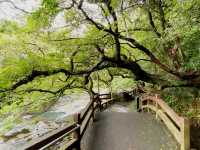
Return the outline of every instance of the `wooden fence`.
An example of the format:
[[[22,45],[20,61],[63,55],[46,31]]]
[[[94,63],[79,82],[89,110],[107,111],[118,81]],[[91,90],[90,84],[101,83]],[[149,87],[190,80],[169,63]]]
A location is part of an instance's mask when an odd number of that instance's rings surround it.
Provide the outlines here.
[[[176,140],[177,140],[179,144],[180,142],[181,150],[190,150],[190,128],[189,121],[187,118],[181,117],[174,112],[163,100],[156,95],[152,96],[148,95],[144,95],[139,99],[137,101],[137,106],[139,111],[143,111],[145,110],[149,112],[150,110],[156,113],[156,118],[158,118],[159,117],[165,124],[174,136]]]
[[[43,150],[48,148],[54,146],[68,136],[72,134],[73,134],[73,138],[72,139],[67,141],[67,142],[62,143],[61,148],[59,144],[59,150],[70,150],[74,149],[79,150],[81,149],[81,140],[86,130],[91,119],[95,117],[95,112],[99,110],[101,111],[102,110],[108,106],[108,104],[113,103],[112,95],[110,94],[102,94],[97,96],[93,99],[90,102],[82,112],[75,115],[74,116],[74,123],[66,127],[61,128],[54,131],[46,135],[35,140],[30,141],[27,145],[25,145],[23,149],[28,150]]]

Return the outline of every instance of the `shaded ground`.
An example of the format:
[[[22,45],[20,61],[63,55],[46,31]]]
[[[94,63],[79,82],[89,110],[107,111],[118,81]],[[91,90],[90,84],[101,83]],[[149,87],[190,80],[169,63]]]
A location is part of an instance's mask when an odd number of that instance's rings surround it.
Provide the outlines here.
[[[85,150],[179,150],[178,145],[172,136],[161,122],[156,121],[153,116],[149,114],[145,114],[134,112],[130,112],[126,113],[122,112],[104,112],[100,113],[97,113],[95,121],[88,130],[84,138],[83,142],[83,146]]]

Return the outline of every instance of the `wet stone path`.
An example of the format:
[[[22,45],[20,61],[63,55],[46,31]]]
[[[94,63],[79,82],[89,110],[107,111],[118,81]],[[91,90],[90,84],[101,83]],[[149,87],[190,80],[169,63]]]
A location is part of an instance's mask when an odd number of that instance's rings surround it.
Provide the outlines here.
[[[111,109],[113,110],[97,113],[94,122],[88,130],[83,140],[83,144],[84,150],[176,150],[180,149],[177,143],[173,137],[166,128],[162,122],[156,120],[154,116],[150,114],[144,113],[130,112],[123,106],[120,110],[118,105],[117,108],[119,109]]]

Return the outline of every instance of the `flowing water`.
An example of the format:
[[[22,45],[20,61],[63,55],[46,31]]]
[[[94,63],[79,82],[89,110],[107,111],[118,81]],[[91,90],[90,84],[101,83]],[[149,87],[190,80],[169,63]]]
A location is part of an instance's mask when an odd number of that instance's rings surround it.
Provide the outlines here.
[[[66,126],[68,124],[72,122],[71,116],[76,113],[81,111],[88,103],[90,99],[89,95],[85,92],[82,93],[73,93],[67,96],[65,96],[61,98],[49,109],[45,112],[36,114],[22,116],[22,120],[25,120],[20,123],[21,124],[16,124],[12,129],[3,135],[4,139],[0,140],[0,150],[4,149],[5,150],[13,150],[20,149],[24,144],[33,139],[35,139],[44,135],[60,127]],[[34,122],[33,124],[33,119],[38,121]]]

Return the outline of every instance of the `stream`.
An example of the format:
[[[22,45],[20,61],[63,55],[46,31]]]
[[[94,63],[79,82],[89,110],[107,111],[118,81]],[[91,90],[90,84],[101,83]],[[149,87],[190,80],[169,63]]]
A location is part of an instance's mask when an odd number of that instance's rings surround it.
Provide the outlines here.
[[[80,94],[75,92],[61,98],[45,112],[41,113],[34,114],[22,116],[22,120],[23,120],[20,124],[16,124],[14,127],[3,135],[3,139],[0,139],[0,150],[20,150],[20,149],[24,144],[33,139],[35,139],[44,135],[58,128],[65,126],[71,122],[72,122],[72,117],[69,117],[76,113],[81,111],[88,103],[90,99],[88,93],[84,92]],[[36,121],[33,124],[33,120],[38,120]],[[0,124],[1,126],[1,121]]]

